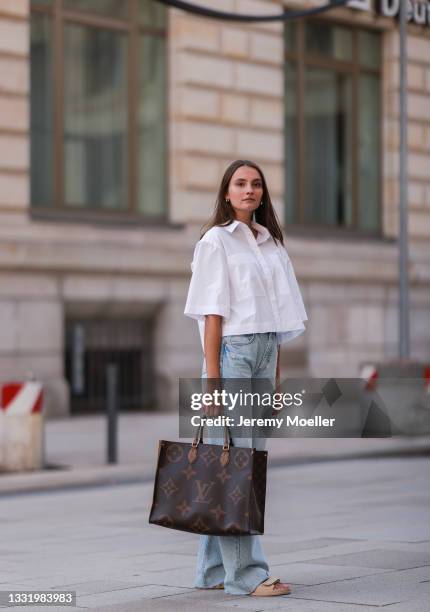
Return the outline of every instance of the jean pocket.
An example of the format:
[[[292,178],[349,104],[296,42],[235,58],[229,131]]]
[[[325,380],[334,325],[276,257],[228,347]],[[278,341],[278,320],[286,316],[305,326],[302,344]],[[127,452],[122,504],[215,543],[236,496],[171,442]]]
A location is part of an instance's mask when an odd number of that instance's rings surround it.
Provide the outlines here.
[[[232,335],[228,336],[228,342],[230,345],[237,346],[243,346],[251,344],[254,341],[255,337],[255,333],[250,333],[252,334],[248,334]]]

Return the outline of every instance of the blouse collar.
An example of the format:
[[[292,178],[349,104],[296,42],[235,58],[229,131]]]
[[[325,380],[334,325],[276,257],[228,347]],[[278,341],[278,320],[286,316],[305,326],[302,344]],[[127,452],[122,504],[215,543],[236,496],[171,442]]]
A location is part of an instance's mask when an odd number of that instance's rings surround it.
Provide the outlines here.
[[[257,243],[261,243],[265,241],[272,236],[266,227],[254,221],[251,222],[253,228],[258,231]],[[219,226],[231,233],[233,233],[238,226],[242,226],[247,227],[246,224],[238,220],[234,220],[230,225]]]

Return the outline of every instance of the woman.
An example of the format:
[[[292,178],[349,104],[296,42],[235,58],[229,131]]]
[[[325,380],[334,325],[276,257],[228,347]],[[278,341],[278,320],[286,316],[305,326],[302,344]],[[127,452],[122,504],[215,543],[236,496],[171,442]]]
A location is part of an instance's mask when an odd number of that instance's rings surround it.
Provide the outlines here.
[[[263,172],[255,163],[247,160],[237,160],[228,167],[222,179],[213,216],[206,226],[194,252],[191,268],[193,272],[184,314],[197,319],[204,353],[202,376],[210,379],[231,378],[267,378],[279,384],[279,345],[301,334],[307,317],[291,262],[283,245],[283,235],[273,207]],[[290,587],[276,578],[269,577],[268,565],[258,536],[201,536],[200,538],[195,587],[200,588],[223,588],[230,594],[250,594],[254,596],[275,596],[289,594]],[[235,446],[264,446],[264,440],[233,439]],[[208,415],[217,414],[215,405],[207,410]]]

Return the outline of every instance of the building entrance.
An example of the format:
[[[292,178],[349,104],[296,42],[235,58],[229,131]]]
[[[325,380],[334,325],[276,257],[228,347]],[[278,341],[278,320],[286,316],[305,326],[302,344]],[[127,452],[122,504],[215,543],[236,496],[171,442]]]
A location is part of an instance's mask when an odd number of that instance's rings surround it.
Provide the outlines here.
[[[149,410],[155,406],[155,393],[153,359],[153,340],[152,336],[153,322],[149,319],[125,318],[68,318],[66,322],[65,372],[70,387],[71,413],[97,413],[105,410],[106,385],[106,368],[109,363],[117,364],[120,407],[121,411],[134,410]]]

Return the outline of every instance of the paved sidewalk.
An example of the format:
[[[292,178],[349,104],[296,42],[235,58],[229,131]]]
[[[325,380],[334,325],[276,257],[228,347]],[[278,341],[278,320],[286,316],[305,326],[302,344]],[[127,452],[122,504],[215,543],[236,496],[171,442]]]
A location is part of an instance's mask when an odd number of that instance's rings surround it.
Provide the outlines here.
[[[32,493],[7,497],[0,503],[0,590],[72,590],[77,592],[77,608],[103,612],[202,612],[287,610],[293,612],[370,612],[383,609],[392,612],[427,612],[430,608],[430,457],[410,457],[398,459],[374,459],[341,461],[279,467],[269,471],[265,533],[262,540],[272,574],[290,583],[293,591],[288,597],[261,599],[228,595],[222,591],[202,591],[193,588],[198,536],[147,524],[152,492],[152,483]],[[42,610],[65,612],[71,608],[42,608]],[[26,612],[33,607],[12,608]]]
[[[159,439],[178,439],[178,428],[177,415],[172,413],[128,413],[120,416],[118,439],[119,465],[106,465],[106,421],[104,416],[76,417],[47,421],[45,428],[45,462],[48,469],[42,471],[17,474],[0,474],[0,494],[78,486],[151,481],[153,477]],[[413,438],[359,439],[349,438],[308,439],[304,438],[275,439],[269,440],[269,465],[297,464],[311,462],[375,456],[430,455],[430,435]]]

